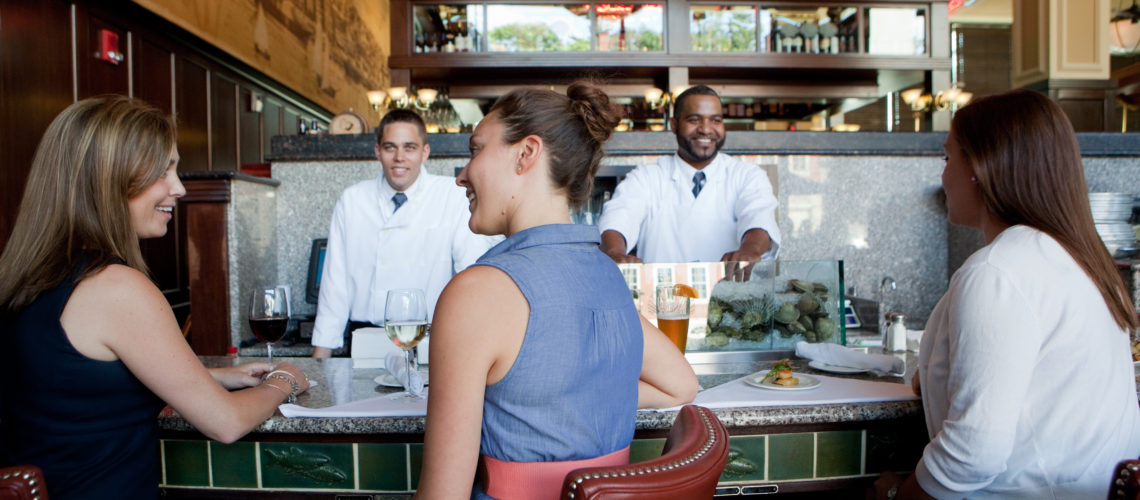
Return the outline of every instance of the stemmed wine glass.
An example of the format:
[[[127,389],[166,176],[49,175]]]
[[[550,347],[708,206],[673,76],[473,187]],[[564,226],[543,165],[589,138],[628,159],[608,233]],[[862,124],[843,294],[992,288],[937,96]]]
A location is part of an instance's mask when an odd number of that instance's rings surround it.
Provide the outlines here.
[[[281,286],[273,287],[259,287],[252,292],[250,301],[249,324],[255,337],[266,343],[269,364],[273,367],[272,350],[273,343],[279,340],[285,335],[290,315],[290,308],[285,287]]]
[[[395,344],[403,350],[405,361],[405,376],[399,378],[405,390],[405,397],[416,399],[422,398],[421,388],[411,385],[411,375],[414,369],[412,358],[412,349],[422,341],[426,334],[428,316],[427,305],[423,289],[394,289],[387,292],[385,312],[385,329],[388,336]]]

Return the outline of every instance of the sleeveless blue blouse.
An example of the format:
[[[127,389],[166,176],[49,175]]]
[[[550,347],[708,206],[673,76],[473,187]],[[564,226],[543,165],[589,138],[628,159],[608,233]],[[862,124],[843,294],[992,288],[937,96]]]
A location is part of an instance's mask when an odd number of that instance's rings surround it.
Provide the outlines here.
[[[620,450],[630,445],[634,432],[643,349],[643,336],[639,318],[629,290],[617,265],[597,248],[600,241],[597,227],[571,224],[537,226],[514,234],[488,251],[474,264],[496,267],[510,276],[528,301],[530,312],[524,339],[516,360],[502,380],[486,387],[480,453],[499,460],[515,462],[561,461],[593,458]]]

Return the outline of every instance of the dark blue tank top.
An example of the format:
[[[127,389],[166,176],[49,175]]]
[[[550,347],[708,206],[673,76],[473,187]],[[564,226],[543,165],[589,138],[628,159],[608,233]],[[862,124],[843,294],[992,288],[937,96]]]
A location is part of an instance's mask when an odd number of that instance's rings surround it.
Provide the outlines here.
[[[617,451],[629,446],[634,434],[643,345],[640,320],[628,288],[617,265],[598,249],[599,235],[595,226],[566,224],[539,226],[516,233],[483,255],[475,264],[496,267],[509,275],[529,302],[530,311],[525,337],[514,364],[501,381],[486,387],[481,440],[481,453],[500,460],[518,462],[585,460]]]
[[[165,405],[119,361],[107,362],[90,359],[77,351],[69,341],[60,323],[60,317],[76,285],[69,280],[42,295],[18,314],[5,313],[0,322],[0,459],[1,465],[32,464],[43,469],[49,496],[54,500],[81,499],[152,499],[157,497],[159,484],[157,414]]]

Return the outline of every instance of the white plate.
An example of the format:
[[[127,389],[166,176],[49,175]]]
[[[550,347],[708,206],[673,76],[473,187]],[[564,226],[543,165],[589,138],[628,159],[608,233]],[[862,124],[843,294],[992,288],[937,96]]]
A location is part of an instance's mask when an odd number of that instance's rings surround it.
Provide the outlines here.
[[[397,388],[403,388],[402,384],[389,372],[385,370],[382,374],[374,378],[374,382],[381,386]],[[425,387],[429,382],[429,377],[427,372],[421,370],[420,373],[423,377]]]
[[[793,372],[793,376],[799,379],[800,383],[794,386],[785,386],[774,384],[772,379],[761,382],[769,371],[763,371],[749,376],[743,380],[745,383],[752,386],[772,390],[787,391],[810,390],[820,386],[821,382],[818,378],[798,372]]]
[[[827,364],[819,361],[814,360],[809,363],[809,366],[815,369],[823,371],[841,374],[848,374],[863,373],[871,371],[869,368],[854,368]]]

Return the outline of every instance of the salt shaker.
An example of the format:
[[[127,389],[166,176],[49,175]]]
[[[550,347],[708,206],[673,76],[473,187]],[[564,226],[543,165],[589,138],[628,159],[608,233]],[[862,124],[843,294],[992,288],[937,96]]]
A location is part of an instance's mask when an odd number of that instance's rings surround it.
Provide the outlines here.
[[[888,313],[890,324],[887,329],[887,334],[884,343],[884,350],[891,352],[906,352],[906,337],[905,316],[900,313]]]

